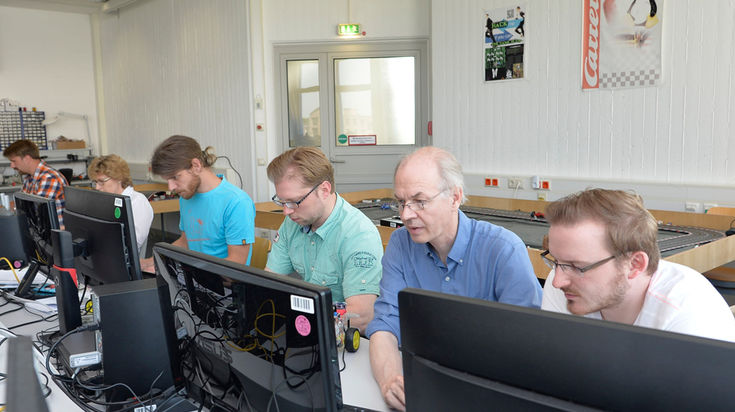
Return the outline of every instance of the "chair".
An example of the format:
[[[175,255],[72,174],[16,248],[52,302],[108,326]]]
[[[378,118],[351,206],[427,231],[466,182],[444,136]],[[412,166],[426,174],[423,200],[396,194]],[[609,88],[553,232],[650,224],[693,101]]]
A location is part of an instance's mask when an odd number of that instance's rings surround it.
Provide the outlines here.
[[[69,168],[60,168],[62,169],[58,169],[58,172],[62,174],[66,180],[68,184],[71,184],[73,177],[73,169]]]
[[[268,254],[271,248],[271,241],[267,239],[259,237],[256,237],[253,246],[252,245],[253,250],[251,258],[250,266],[255,267],[260,269],[264,269],[266,265],[267,261]]]

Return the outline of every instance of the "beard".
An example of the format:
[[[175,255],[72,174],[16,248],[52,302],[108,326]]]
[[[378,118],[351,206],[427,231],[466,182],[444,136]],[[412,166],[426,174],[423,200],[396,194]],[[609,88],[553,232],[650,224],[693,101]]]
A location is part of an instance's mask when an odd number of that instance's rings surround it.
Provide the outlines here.
[[[182,190],[178,190],[177,193],[179,196],[187,200],[192,198],[196,194],[201,183],[201,177],[192,175],[192,178],[189,184]]]
[[[630,284],[626,280],[627,277],[625,273],[619,272],[617,277],[612,280],[609,285],[609,292],[599,304],[600,308],[596,309],[598,310],[615,307],[622,303],[627,293],[630,288]]]
[[[611,281],[606,284],[604,289],[600,290],[600,293],[595,295],[587,295],[584,300],[568,301],[567,308],[572,314],[579,315],[584,315],[600,311],[606,309],[610,309],[619,305],[623,302],[631,285],[627,281],[627,274],[621,270]],[[574,290],[567,290],[571,293],[581,297],[579,292]]]

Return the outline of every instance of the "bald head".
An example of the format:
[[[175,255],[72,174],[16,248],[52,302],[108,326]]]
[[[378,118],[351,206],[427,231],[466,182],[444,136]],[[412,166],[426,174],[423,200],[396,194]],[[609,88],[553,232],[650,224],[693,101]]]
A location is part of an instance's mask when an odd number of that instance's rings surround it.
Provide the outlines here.
[[[467,199],[464,196],[464,180],[461,166],[454,156],[446,150],[431,146],[427,146],[419,149],[403,157],[396,167],[394,174],[394,183],[399,174],[405,171],[410,173],[419,172],[429,174],[434,174],[438,176],[437,187],[440,190],[450,190],[456,188],[460,188],[462,195],[462,203]]]

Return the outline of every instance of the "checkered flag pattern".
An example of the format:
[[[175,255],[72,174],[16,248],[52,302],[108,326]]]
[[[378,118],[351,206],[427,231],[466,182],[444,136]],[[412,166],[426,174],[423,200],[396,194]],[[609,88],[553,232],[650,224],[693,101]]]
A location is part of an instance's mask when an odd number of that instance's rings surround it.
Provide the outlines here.
[[[601,89],[606,88],[641,87],[657,85],[661,77],[660,70],[654,69],[645,69],[647,70],[628,71],[608,73],[600,73],[600,81],[599,86]]]

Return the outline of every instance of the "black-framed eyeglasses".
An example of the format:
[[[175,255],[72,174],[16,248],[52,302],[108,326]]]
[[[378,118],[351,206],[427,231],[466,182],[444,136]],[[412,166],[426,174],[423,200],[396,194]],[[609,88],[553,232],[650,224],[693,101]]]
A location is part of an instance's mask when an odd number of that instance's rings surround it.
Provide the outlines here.
[[[395,200],[391,202],[390,207],[392,210],[401,213],[403,209],[407,207],[415,212],[424,210],[427,204],[432,201],[445,191],[440,191],[435,195],[425,200],[419,200],[411,202],[407,202],[403,201]]]
[[[321,182],[316,185],[306,194],[302,198],[297,201],[292,202],[290,201],[283,201],[278,198],[277,195],[274,195],[271,200],[278,206],[287,208],[291,209],[295,209],[299,207],[299,206],[316,188],[320,186],[323,182]]]
[[[557,262],[550,254],[549,249],[540,254],[544,262],[544,263],[552,269],[558,268],[567,273],[572,273],[582,277],[584,273],[600,266],[617,257],[614,255],[580,268],[572,264],[566,264]]]

